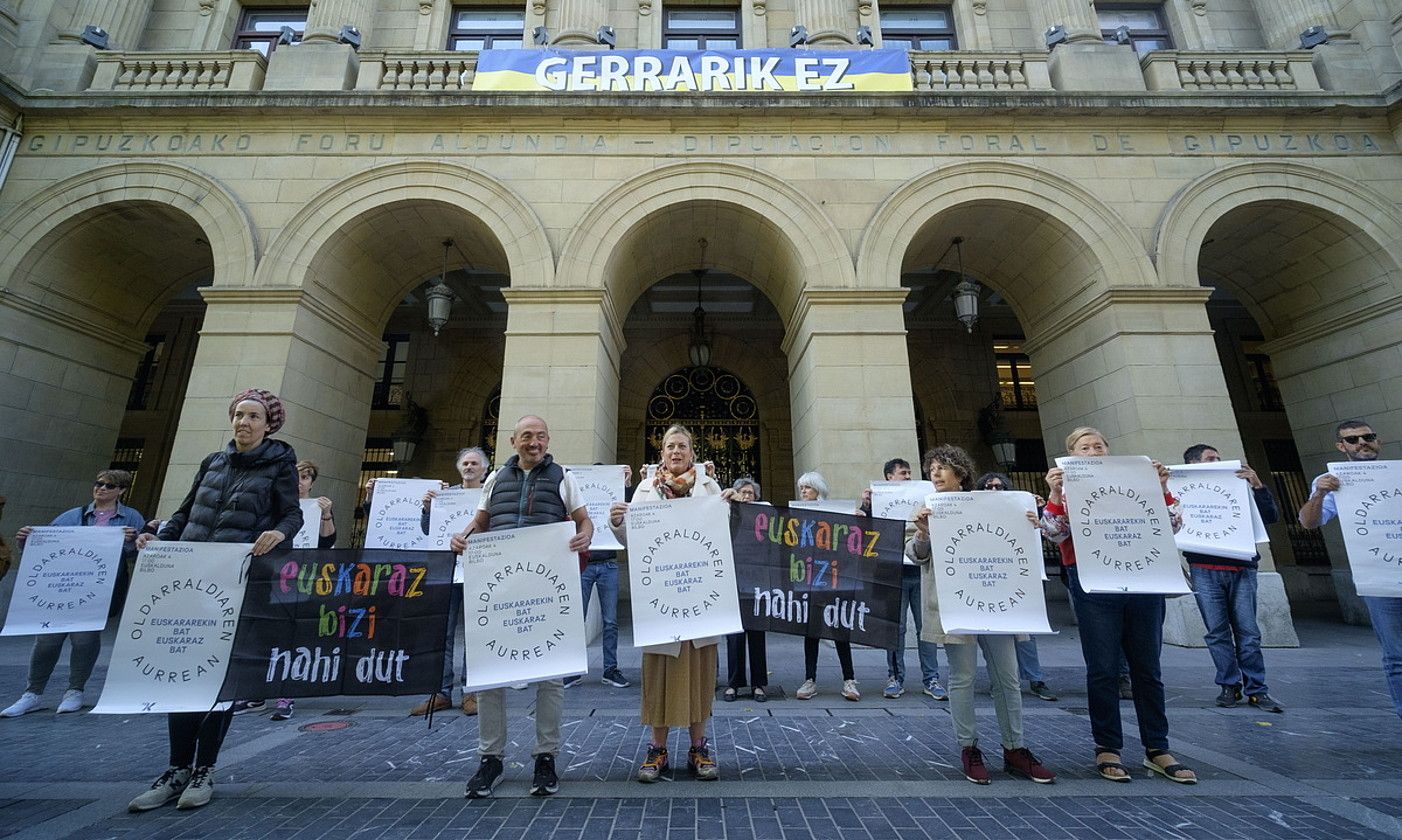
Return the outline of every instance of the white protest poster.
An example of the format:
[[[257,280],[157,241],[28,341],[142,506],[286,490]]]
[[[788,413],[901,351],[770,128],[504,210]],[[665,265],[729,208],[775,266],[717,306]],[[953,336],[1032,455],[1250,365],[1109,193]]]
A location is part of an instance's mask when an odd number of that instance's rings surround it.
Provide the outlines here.
[[[1356,590],[1360,596],[1402,597],[1402,461],[1379,461],[1333,462],[1327,465],[1328,471],[1339,479],[1340,489],[1334,492],[1334,499]]]
[[[1235,475],[1240,466],[1238,460],[1171,466],[1168,487],[1171,494],[1179,500],[1184,525],[1174,537],[1179,550],[1212,556],[1248,561],[1258,554],[1252,518],[1253,497],[1248,483]]]
[[[293,536],[293,549],[317,548],[319,542],[321,509],[315,498],[299,499],[299,504],[303,517],[303,527]]]
[[[822,500],[794,500],[787,503],[790,508],[802,508],[849,515],[855,515],[861,504],[857,500],[843,499],[826,499]]]
[[[907,481],[877,481],[871,483],[872,517],[908,521],[916,510],[935,489],[930,481],[916,480]]]
[[[634,645],[640,647],[729,634],[742,630],[729,523],[729,506],[717,495],[663,501],[635,503],[628,508],[627,525]]]
[[[941,623],[947,634],[1051,634],[1042,582],[1042,557],[1039,528],[1027,519],[1029,511],[1035,515],[1036,505],[1033,494],[1017,491],[932,493],[925,502],[931,511],[929,522],[932,561]]]
[[[1150,458],[1142,456],[1105,456],[1101,457],[1058,457],[1055,463],[1064,470],[1063,492],[1076,552],[1076,563],[1081,587],[1088,593],[1189,594],[1162,489]]]
[[[475,516],[482,494],[482,488],[467,488],[457,487],[439,491],[431,502],[429,526],[429,544],[427,548],[434,550],[450,550],[451,537],[465,530]]]
[[[575,476],[577,486],[585,503],[589,518],[593,521],[594,530],[589,550],[619,550],[623,548],[614,535],[609,522],[609,509],[613,503],[625,501],[624,467],[620,465],[605,466],[596,465],[592,466],[571,466],[566,468]]]
[[[93,712],[110,714],[191,712],[228,707],[216,701],[228,667],[245,588],[243,569],[252,544],[160,541],[150,543],[139,553],[101,696]]]
[[[33,527],[25,543],[5,625],[0,635],[21,635],[77,632],[101,630],[105,627],[125,537],[123,528],[109,526]]]
[[[409,550],[432,549],[430,538],[422,530],[422,498],[430,490],[439,490],[442,485],[437,480],[381,478],[376,481],[373,490],[364,547]]]
[[[465,582],[463,587],[466,649],[466,686],[471,691],[587,673],[588,666],[577,554],[567,547],[576,530],[573,521],[470,535],[463,561]]]

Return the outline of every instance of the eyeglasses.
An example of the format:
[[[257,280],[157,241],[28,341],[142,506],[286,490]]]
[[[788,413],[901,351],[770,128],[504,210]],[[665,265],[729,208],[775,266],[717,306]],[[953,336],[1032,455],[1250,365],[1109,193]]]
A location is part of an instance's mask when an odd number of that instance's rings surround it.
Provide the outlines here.
[[[1339,438],[1350,445],[1357,445],[1360,441],[1371,443],[1376,441],[1379,436],[1375,433],[1367,433],[1358,435],[1344,435]]]
[[[107,490],[122,489],[122,485],[107,482],[95,481],[93,487]]]
[[[1004,490],[1005,486],[1001,483],[997,482],[990,482],[984,486],[983,490]]]

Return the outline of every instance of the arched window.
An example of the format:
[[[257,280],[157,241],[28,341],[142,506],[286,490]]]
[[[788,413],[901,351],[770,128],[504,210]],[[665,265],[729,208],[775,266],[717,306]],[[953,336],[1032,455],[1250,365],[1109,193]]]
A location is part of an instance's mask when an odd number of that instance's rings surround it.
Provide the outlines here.
[[[743,475],[759,480],[761,465],[759,439],[760,429],[757,405],[750,389],[734,374],[716,367],[684,367],[667,376],[652,394],[647,409],[645,455],[648,463],[658,463],[665,430],[672,424],[684,425],[693,433],[697,462],[714,461],[716,468],[716,480],[724,487]]]

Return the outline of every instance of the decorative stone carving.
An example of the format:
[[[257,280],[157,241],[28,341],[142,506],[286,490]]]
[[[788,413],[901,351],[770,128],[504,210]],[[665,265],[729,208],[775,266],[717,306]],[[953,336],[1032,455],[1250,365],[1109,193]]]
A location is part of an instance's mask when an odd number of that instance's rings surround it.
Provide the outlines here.
[[[433,9],[433,0],[420,0],[419,5],[419,13],[426,16],[431,14]]]
[[[653,0],[638,0],[638,14],[645,17],[651,14],[653,7]]]
[[[973,0],[972,5],[972,10],[977,15],[985,15],[987,11],[987,0]]]
[[[753,15],[761,17],[767,13],[767,0],[752,0]]]
[[[216,5],[216,0],[199,0],[199,14],[203,17],[207,17],[211,15]]]
[[[1208,0],[1191,0],[1191,6],[1194,13],[1199,16],[1205,16],[1207,12]]]

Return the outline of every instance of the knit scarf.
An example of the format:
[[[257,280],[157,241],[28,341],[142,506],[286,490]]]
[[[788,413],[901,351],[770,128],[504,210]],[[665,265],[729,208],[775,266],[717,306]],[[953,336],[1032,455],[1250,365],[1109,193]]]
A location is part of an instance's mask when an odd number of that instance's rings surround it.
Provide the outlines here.
[[[667,468],[659,466],[655,478],[655,485],[663,498],[670,499],[689,497],[696,482],[696,469],[694,465],[681,474],[673,475]]]

